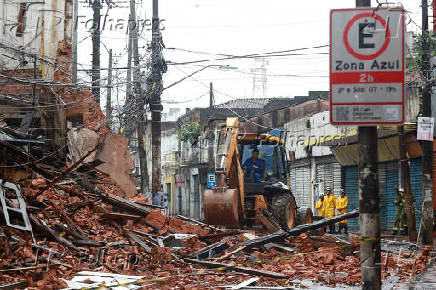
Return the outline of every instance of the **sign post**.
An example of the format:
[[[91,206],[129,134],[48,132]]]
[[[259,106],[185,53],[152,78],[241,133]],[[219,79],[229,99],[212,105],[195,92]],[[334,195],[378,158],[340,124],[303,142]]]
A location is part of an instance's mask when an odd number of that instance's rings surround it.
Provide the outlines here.
[[[371,0],[356,0],[356,6],[362,8],[350,9],[332,10],[330,16],[330,122],[334,125],[358,125],[359,185],[359,202],[360,254],[363,289],[381,289],[381,271],[380,226],[380,199],[378,189],[378,171],[377,124],[402,124],[404,120],[404,11],[399,8],[369,8]]]

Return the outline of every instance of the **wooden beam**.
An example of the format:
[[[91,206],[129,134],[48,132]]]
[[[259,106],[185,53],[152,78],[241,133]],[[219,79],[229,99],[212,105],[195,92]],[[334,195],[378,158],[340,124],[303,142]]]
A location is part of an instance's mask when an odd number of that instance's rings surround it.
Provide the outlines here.
[[[227,264],[215,262],[201,260],[193,259],[185,259],[186,263],[187,262],[198,264],[211,268],[219,268],[224,267],[229,270],[258,276],[262,276],[279,279],[285,279],[289,277],[286,275],[270,271],[238,266]]]
[[[315,222],[311,224],[305,224],[297,226],[287,231],[279,231],[270,235],[265,236],[257,238],[235,245],[234,249],[235,248],[244,247],[242,248],[247,249],[263,245],[271,242],[275,242],[280,241],[290,236],[296,236],[303,233],[323,227],[330,224],[334,224],[342,220],[354,218],[359,216],[359,210],[357,209],[348,213],[337,216],[328,219],[324,219]]]

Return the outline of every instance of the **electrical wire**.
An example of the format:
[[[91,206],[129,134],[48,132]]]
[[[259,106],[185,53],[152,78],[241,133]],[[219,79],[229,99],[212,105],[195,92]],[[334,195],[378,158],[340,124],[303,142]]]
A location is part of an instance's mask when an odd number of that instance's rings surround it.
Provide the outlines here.
[[[56,154],[60,151],[67,147],[69,145],[67,144],[60,148],[41,158],[37,160],[30,162],[23,163],[19,164],[13,165],[0,166],[0,168],[12,168],[28,166],[29,165],[38,163]]]

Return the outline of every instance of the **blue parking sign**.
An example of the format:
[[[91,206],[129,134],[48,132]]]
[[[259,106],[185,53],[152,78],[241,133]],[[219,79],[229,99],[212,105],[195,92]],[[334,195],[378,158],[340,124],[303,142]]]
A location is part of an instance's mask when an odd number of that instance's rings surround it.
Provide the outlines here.
[[[207,186],[208,188],[212,188],[216,186],[216,175],[212,173],[208,173],[207,178]]]

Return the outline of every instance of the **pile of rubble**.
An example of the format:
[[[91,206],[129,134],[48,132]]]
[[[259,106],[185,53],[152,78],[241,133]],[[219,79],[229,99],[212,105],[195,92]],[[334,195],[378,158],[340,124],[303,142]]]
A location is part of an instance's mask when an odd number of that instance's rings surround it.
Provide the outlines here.
[[[131,174],[134,166],[128,147],[128,139],[109,130],[104,115],[88,90],[59,87],[50,90],[50,94],[60,97],[65,104],[67,130],[53,135],[55,152],[51,152],[45,147],[49,140],[42,130],[29,131],[29,124],[15,125],[0,121],[0,287],[19,288],[58,289],[62,288],[79,289],[115,286],[157,288],[241,288],[256,283],[258,288],[279,289],[296,286],[307,287],[305,280],[327,285],[358,285],[360,281],[359,241],[357,237],[349,241],[326,235],[309,235],[311,228],[304,226],[288,231],[269,234],[265,231],[216,228],[182,216],[170,217],[163,214],[163,209],[149,204],[145,197],[137,195],[135,179]],[[390,276],[396,276],[399,282],[408,280],[424,268],[429,258],[428,248],[421,251],[413,247],[400,251],[384,250],[382,257],[382,274],[384,279]],[[68,66],[61,56],[70,59],[71,46],[60,42],[57,64]],[[60,72],[55,75],[61,81],[69,82]]]
[[[24,195],[28,216],[32,226],[30,230],[19,229],[14,225],[0,227],[0,285],[10,283],[18,288],[27,286],[42,289],[70,288],[81,289],[105,286],[110,287],[122,283],[151,288],[208,288],[255,283],[269,289],[296,286],[304,287],[306,281],[314,281],[328,286],[345,285],[358,285],[360,281],[359,241],[357,236],[346,241],[330,235],[312,236],[305,233],[276,242],[270,242],[251,248],[246,247],[247,243],[263,237],[268,237],[268,233],[248,230],[227,230],[215,228],[181,216],[175,217],[165,216],[160,208],[125,199],[110,193],[116,192],[118,185],[105,183],[86,189],[72,181],[54,184],[43,177],[26,181],[21,189]],[[424,268],[429,257],[428,249],[419,253],[405,249],[397,254],[386,250],[382,256],[382,277],[395,276],[399,278],[399,282],[408,280]],[[16,195],[12,195],[9,189],[4,199],[10,208],[19,208]],[[131,199],[142,201],[144,197],[136,197]],[[17,220],[11,216],[11,223]],[[3,184],[4,189],[11,184]]]
[[[43,177],[26,181],[19,192],[11,192],[10,183],[4,183],[2,188],[5,193],[3,200],[8,205],[6,209],[9,213],[8,224],[0,226],[0,284],[26,280],[29,287],[46,288],[63,288],[68,286],[63,279],[70,279],[79,271],[99,270],[114,273],[139,274],[151,276],[154,269],[174,260],[176,265],[178,259],[164,246],[174,238],[173,232],[187,234],[189,250],[194,250],[206,245],[196,237],[206,236],[214,230],[194,225],[182,220],[164,216],[159,208],[154,208],[150,205],[133,202],[107,192],[116,192],[117,184],[98,184],[89,191],[71,181],[53,184]],[[20,209],[20,204],[26,204],[25,210]],[[111,190],[104,190],[110,187],[116,187]],[[192,239],[198,239],[193,244]]]
[[[0,188],[1,211],[0,218],[0,285],[8,285],[12,289],[21,288],[56,289],[60,288],[81,289],[118,286],[122,282],[126,287],[169,288],[218,288],[241,287],[255,283],[258,287],[281,289],[293,286],[305,287],[309,281],[331,286],[342,285],[358,285],[361,281],[358,236],[346,241],[338,237],[315,234],[314,229],[320,221],[310,225],[303,225],[286,232],[281,231],[270,234],[265,231],[217,228],[182,216],[172,217],[164,215],[162,208],[148,204],[146,198],[130,193],[130,176],[124,172],[131,166],[125,157],[127,150],[123,137],[110,132],[99,122],[87,124],[87,128],[69,135],[69,154],[66,162],[50,155],[40,155],[42,150],[34,149],[27,151],[21,146],[0,140],[0,149],[7,153],[7,159],[2,160]],[[412,245],[400,245],[393,250],[388,245],[382,255],[382,278],[394,277],[400,282],[407,281],[424,269],[429,258],[428,248],[420,251]],[[118,172],[110,169],[121,167],[127,168]],[[349,217],[356,216],[359,212],[350,212]],[[117,151],[110,149],[116,143]],[[116,154],[104,154],[111,151]],[[112,166],[101,166],[107,163]]]

